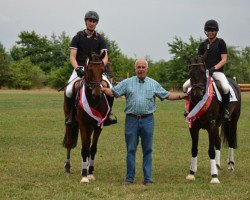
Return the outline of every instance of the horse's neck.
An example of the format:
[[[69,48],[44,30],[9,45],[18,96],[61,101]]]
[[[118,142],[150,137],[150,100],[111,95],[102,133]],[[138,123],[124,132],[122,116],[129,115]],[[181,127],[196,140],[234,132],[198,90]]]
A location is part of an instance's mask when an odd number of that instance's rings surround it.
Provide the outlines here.
[[[92,90],[89,88],[85,86],[85,92],[86,98],[88,102],[89,106],[97,110],[101,111],[104,106],[103,107],[104,98],[103,94],[102,94],[98,96],[93,96],[92,94]]]

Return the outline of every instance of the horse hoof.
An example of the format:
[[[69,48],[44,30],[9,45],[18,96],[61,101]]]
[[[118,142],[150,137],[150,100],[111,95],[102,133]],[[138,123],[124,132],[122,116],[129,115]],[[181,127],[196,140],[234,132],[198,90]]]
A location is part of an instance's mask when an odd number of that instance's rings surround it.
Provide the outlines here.
[[[80,182],[81,183],[89,183],[89,179],[86,177],[82,177],[82,178]]]
[[[214,178],[212,178],[210,182],[210,183],[215,184],[219,184],[220,182],[218,178],[216,177]]]
[[[192,174],[188,174],[188,176],[186,176],[186,179],[189,180],[195,180],[195,176]]]
[[[216,164],[217,169],[220,170],[221,168],[222,167],[218,164]]]
[[[87,176],[88,180],[95,180],[95,178],[93,174],[90,174]]]
[[[70,176],[70,172],[65,172],[66,177],[69,177]]]
[[[234,166],[232,165],[228,165],[228,170],[229,172],[233,172],[234,170]]]

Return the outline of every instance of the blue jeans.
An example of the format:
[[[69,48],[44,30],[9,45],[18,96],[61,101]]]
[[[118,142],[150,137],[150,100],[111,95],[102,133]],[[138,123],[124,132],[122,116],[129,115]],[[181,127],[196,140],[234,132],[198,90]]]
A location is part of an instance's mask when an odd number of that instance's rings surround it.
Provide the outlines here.
[[[143,154],[143,167],[144,181],[152,181],[152,152],[153,142],[154,120],[154,116],[152,115],[142,119],[137,119],[131,116],[127,115],[125,121],[125,136],[127,151],[127,156],[126,160],[127,164],[127,172],[125,181],[129,181],[132,182],[134,181],[135,173],[135,161],[137,146],[139,142],[139,137],[141,138],[141,142]]]

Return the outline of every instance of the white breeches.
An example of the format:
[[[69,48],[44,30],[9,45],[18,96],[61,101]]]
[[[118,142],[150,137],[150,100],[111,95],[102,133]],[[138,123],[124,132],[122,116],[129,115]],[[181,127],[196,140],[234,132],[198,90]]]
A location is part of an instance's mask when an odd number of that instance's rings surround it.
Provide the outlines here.
[[[77,75],[76,71],[74,69],[73,71],[68,82],[69,82],[71,83],[67,86],[66,91],[66,96],[69,98],[73,97],[72,96],[72,91],[73,93],[72,89],[73,91],[73,86],[76,81],[80,79]],[[108,82],[110,88],[112,88],[112,85],[106,76],[107,75],[102,75],[102,79],[106,81],[107,81],[107,84]],[[84,70],[84,67],[83,68]]]
[[[227,94],[229,91],[229,84],[227,79],[225,75],[223,74],[225,73],[219,72],[214,72],[212,77],[213,77],[214,80],[218,80],[220,82],[223,92],[223,94]],[[183,85],[183,92],[187,92],[188,87],[192,86],[191,85],[190,79],[188,79]]]
[[[183,92],[185,92],[186,93],[188,88],[191,86],[191,83],[189,78],[183,85]]]
[[[213,74],[213,78],[216,80],[220,81],[221,86],[223,91],[223,94],[225,94],[229,93],[229,84],[227,79],[224,73],[220,72],[214,72]]]

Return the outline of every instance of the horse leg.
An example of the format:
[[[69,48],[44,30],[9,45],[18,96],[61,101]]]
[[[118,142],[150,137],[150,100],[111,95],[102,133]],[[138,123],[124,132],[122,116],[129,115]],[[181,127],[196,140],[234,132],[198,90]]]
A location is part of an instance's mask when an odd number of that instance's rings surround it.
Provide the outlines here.
[[[79,130],[72,130],[74,129],[70,127],[72,126],[64,126],[66,127],[65,134],[63,142],[63,146],[67,149],[67,155],[64,165],[66,175],[69,175],[70,173],[71,164],[70,163],[70,155],[71,149],[75,147],[77,143],[78,131]]]
[[[81,151],[82,161],[82,178],[80,182],[83,183],[89,183],[89,179],[87,177],[88,162],[89,154],[89,150],[91,139],[91,130],[90,132],[86,130],[83,126],[80,126],[81,137],[82,141],[82,147]]]
[[[95,130],[93,137],[93,141],[90,149],[90,153],[89,168],[89,172],[88,179],[91,180],[95,180],[95,178],[93,174],[94,170],[94,163],[95,155],[97,151],[97,145],[100,133],[101,133],[102,130],[103,129],[99,128]]]
[[[234,149],[238,148],[237,147],[237,120],[234,120],[233,118],[233,120],[229,122],[229,128],[228,132],[229,130],[228,144],[229,148],[228,149],[228,159],[227,157],[228,169],[230,171],[234,171],[234,166],[235,162],[234,157]]]
[[[213,129],[209,129],[211,130],[208,130],[209,140],[209,147],[208,152],[210,159],[210,166],[211,172],[210,170],[212,178],[210,182],[211,183],[213,184],[220,183],[219,179],[218,178],[218,170],[216,166],[215,155],[215,149],[214,149],[216,137],[217,137],[216,133],[219,133]]]
[[[66,175],[69,175],[70,173],[71,164],[70,163],[70,156],[71,148],[67,148],[67,156],[64,167],[65,167],[65,171]]]
[[[217,126],[215,129],[214,127],[215,134],[216,132],[215,142],[215,146],[216,150],[215,151],[215,155],[216,167],[219,169],[221,169],[220,162],[220,156],[221,152],[220,154],[221,144],[221,140],[219,134],[219,129]]]
[[[198,148],[199,132],[199,128],[191,128],[189,129],[192,140],[192,155],[190,169],[189,173],[186,178],[186,179],[191,180],[195,180],[195,176],[194,175],[197,170],[197,162]]]

